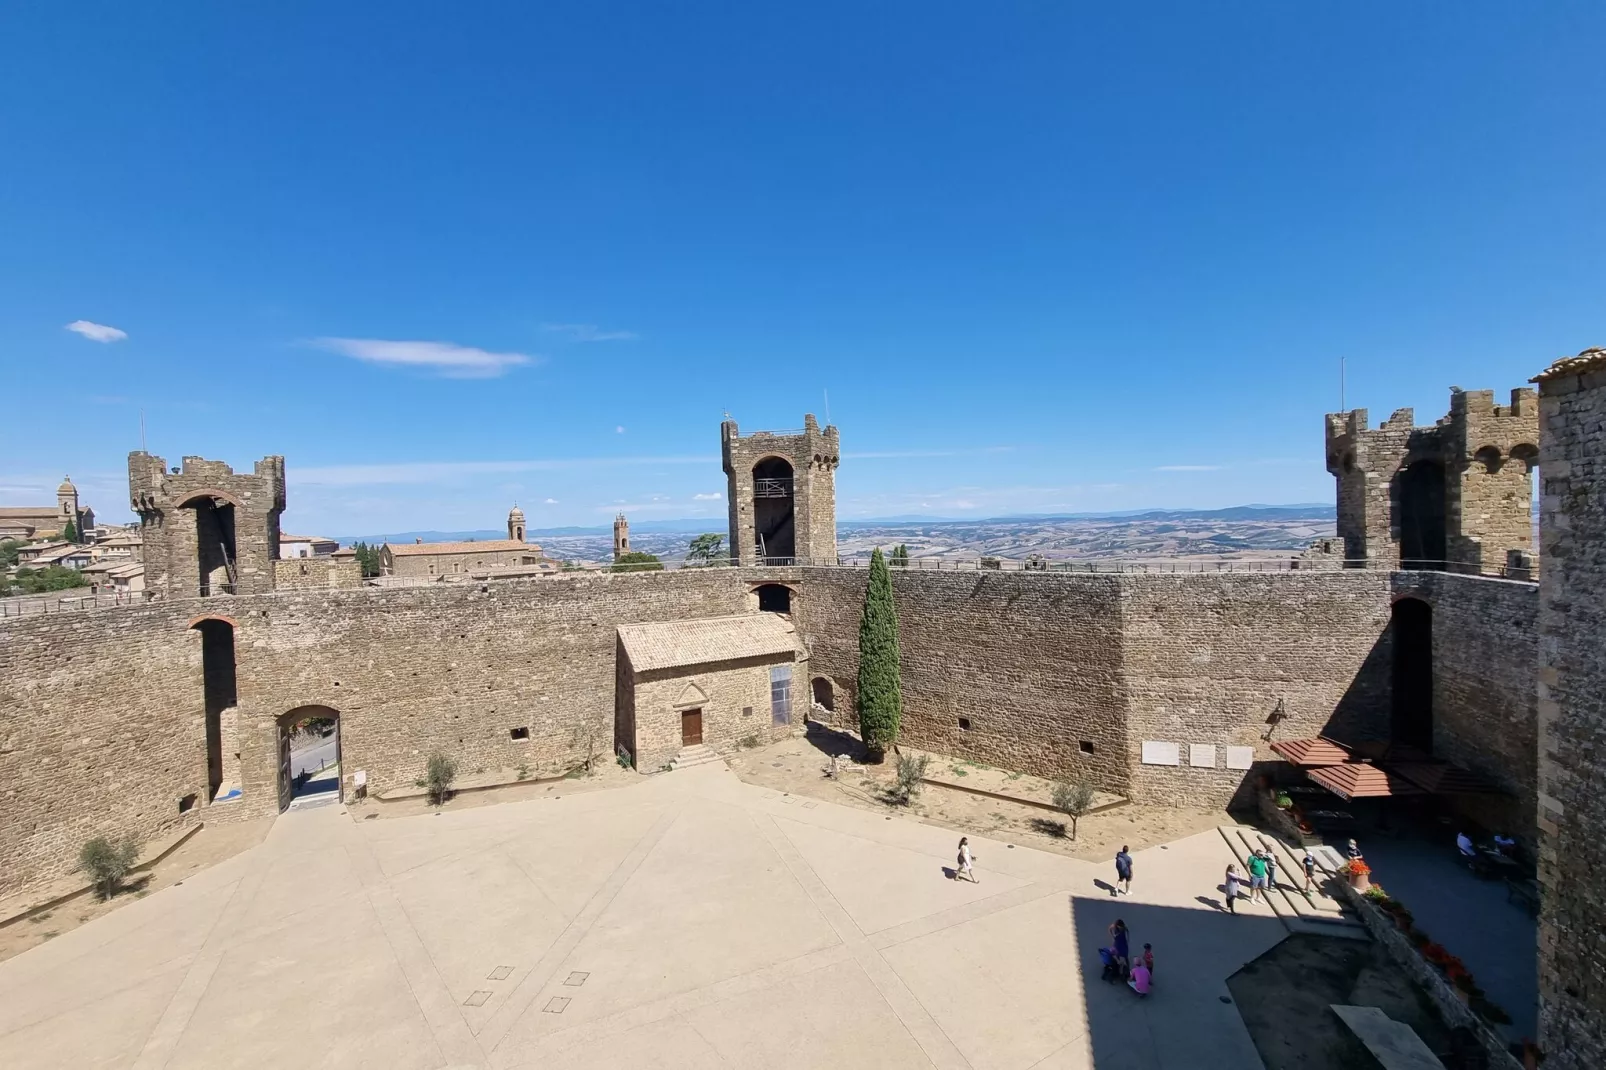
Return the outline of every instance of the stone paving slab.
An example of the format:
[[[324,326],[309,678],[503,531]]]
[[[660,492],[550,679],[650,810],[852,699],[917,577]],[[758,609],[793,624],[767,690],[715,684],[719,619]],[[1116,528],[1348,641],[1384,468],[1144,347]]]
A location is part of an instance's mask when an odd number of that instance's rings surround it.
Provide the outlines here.
[[[1227,916],[1209,898],[1227,853],[1214,831],[1137,853],[1134,895],[1109,898],[1102,866],[974,836],[979,885],[949,879],[958,833],[901,817],[825,803],[804,809],[711,765],[612,789],[364,823],[331,806],[283,815],[260,846],[0,964],[0,1066],[223,1070],[277,1065],[415,1070],[722,1067],[1162,1068],[1239,1070],[1256,1064],[1253,1044],[1226,995],[1225,978],[1285,935],[1270,913]],[[1098,979],[1097,951],[1117,915],[1158,948],[1157,991],[1146,1000]]]

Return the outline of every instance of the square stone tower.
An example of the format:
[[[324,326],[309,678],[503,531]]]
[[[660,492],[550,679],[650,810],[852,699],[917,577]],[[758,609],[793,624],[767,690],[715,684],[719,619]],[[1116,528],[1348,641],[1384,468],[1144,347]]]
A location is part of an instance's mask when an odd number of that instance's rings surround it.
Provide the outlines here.
[[[267,592],[274,588],[274,562],[279,555],[280,515],[285,506],[284,459],[276,455],[256,461],[254,475],[236,474],[226,463],[195,457],[183,457],[182,467],[169,470],[163,458],[137,450],[128,456],[131,508],[140,517],[146,574],[145,585],[154,598],[174,598]]]
[[[831,425],[821,430],[813,414],[807,414],[801,430],[739,432],[736,421],[728,419],[721,424],[723,468],[727,475],[732,563],[738,565],[833,564],[837,562],[834,489],[834,474],[840,459],[838,428]]]
[[[1606,793],[1601,790],[1602,755],[1606,753],[1606,643],[1606,478],[1606,349],[1596,348],[1557,362],[1539,376],[1543,447],[1541,458],[1543,567],[1540,583],[1538,715],[1539,771],[1539,877],[1542,888],[1539,939],[1540,1038],[1548,1070],[1586,1070],[1606,1066],[1606,839]]]
[[[1367,409],[1326,415],[1326,462],[1337,483],[1337,526],[1350,567],[1416,568],[1499,575],[1510,551],[1532,552],[1532,471],[1538,460],[1538,405],[1532,388],[1513,389],[1508,406],[1495,406],[1492,391],[1466,391],[1452,387],[1449,413],[1432,426],[1415,427],[1413,409],[1398,409],[1379,428],[1369,428]]]

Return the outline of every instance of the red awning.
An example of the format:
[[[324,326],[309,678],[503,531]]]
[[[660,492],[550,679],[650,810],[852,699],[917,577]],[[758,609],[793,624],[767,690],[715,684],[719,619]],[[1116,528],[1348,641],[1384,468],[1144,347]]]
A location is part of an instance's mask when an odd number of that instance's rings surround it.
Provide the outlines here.
[[[1362,763],[1348,763],[1306,770],[1309,779],[1344,799],[1421,795],[1429,793],[1403,777],[1374,765]]]
[[[1307,768],[1341,765],[1351,760],[1350,750],[1343,745],[1322,737],[1308,739],[1302,739],[1274,742],[1270,744],[1272,751],[1293,764]]]

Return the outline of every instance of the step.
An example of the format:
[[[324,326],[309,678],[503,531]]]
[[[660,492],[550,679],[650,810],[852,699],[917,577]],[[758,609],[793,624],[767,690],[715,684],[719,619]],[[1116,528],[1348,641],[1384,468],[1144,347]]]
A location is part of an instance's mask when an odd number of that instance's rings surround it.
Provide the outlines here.
[[[1267,890],[1267,901],[1273,911],[1292,932],[1313,932],[1325,935],[1354,935],[1365,939],[1365,929],[1358,920],[1339,909],[1336,903],[1316,896],[1316,902],[1307,901],[1303,894],[1288,887],[1290,875],[1296,874],[1302,882],[1303,870],[1285,849],[1278,856],[1278,888]],[[1258,847],[1276,845],[1256,830],[1234,826],[1217,828],[1237,861],[1247,874],[1247,861],[1252,850]]]
[[[718,753],[706,745],[695,745],[682,748],[673,763],[675,769],[689,768],[724,761]]]
[[[1269,848],[1275,852],[1278,859],[1279,875],[1287,874],[1291,879],[1289,883],[1302,887],[1304,877],[1302,853],[1297,853],[1277,837],[1255,832],[1248,835],[1263,847]],[[1329,880],[1338,879],[1328,872],[1318,856],[1318,871],[1315,893],[1308,899],[1300,892],[1291,892],[1308,911],[1333,916],[1347,916],[1343,903],[1324,890]]]

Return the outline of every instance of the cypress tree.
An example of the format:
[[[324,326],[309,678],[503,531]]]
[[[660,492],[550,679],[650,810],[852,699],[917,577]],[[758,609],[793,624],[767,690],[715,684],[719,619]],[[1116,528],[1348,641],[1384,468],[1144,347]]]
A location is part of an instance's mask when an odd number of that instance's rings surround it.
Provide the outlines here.
[[[897,737],[902,713],[898,626],[889,569],[881,551],[878,547],[872,554],[869,578],[859,634],[858,706],[861,735],[872,761],[880,762]]]

